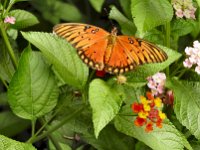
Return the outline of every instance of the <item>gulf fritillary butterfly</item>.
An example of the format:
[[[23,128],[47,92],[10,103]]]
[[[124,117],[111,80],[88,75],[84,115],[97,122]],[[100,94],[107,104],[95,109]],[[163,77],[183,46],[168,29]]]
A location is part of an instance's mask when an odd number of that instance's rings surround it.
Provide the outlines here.
[[[92,68],[98,70],[103,70],[109,73],[114,74],[120,74],[132,70],[139,65],[147,63],[151,63],[162,62],[167,59],[167,54],[162,50],[156,46],[151,43],[135,37],[122,35],[117,36],[117,28],[113,28],[110,33],[98,27],[92,25],[76,23],[63,23],[57,25],[53,28],[53,32],[59,36],[66,39],[70,43],[77,49],[78,54],[83,61],[85,63]]]

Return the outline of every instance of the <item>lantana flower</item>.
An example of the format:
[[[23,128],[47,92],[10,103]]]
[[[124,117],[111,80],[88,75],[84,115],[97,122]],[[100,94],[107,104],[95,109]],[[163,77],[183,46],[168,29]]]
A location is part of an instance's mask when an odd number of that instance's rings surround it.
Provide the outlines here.
[[[192,0],[172,0],[172,4],[176,12],[175,13],[178,18],[182,18],[184,17],[188,19],[195,19],[195,13],[196,9],[193,5],[193,4]]]
[[[157,73],[152,76],[147,77],[148,82],[147,86],[150,88],[153,95],[158,95],[163,93],[164,91],[164,87],[166,79],[166,75],[163,73],[157,72],[159,73]]]
[[[163,121],[166,117],[165,113],[163,113],[161,109],[162,109],[163,105],[162,100],[158,97],[154,97],[151,92],[147,92],[146,97],[142,96],[140,96],[140,103],[134,102],[132,105],[132,110],[133,112],[138,114],[138,115],[135,120],[134,123],[136,126],[140,127],[145,125],[146,126],[145,129],[146,132],[149,132],[153,130],[153,125],[155,124],[158,128],[162,128],[162,123]]]
[[[195,72],[197,72],[200,76],[200,45],[199,41],[194,41],[193,43],[193,47],[186,47],[185,52],[188,57],[185,59],[183,63],[184,67],[188,68],[192,68],[190,67],[195,66]]]
[[[16,19],[14,19],[16,18],[12,16],[8,16],[4,19],[4,23],[15,24]]]

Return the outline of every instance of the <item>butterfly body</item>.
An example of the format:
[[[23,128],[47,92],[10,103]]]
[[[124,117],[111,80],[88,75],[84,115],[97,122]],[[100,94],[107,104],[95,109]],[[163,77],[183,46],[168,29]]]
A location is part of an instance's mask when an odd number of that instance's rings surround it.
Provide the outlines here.
[[[118,74],[126,72],[133,69],[139,65],[149,63],[161,62],[167,59],[166,53],[156,46],[148,42],[141,39],[130,36],[121,35],[117,37],[117,28],[112,28],[114,29],[110,33],[98,27],[86,24],[72,23],[62,23],[64,24],[59,24],[54,27],[53,31],[59,36],[66,39],[70,43],[77,49],[78,54],[83,61],[85,63],[92,68],[98,70],[104,70],[109,73],[114,74]]]

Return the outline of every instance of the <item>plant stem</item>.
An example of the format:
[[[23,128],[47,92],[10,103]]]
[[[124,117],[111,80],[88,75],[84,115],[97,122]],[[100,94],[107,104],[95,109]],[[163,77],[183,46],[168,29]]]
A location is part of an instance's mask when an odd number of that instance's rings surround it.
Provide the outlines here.
[[[11,60],[15,69],[17,68],[17,60],[15,56],[14,52],[12,48],[7,35],[5,30],[3,26],[3,24],[1,21],[0,25],[0,29],[2,34],[2,38],[3,38],[5,43],[8,50],[8,52],[11,58]]]
[[[165,46],[169,48],[170,48],[170,35],[171,29],[170,22],[167,22],[165,25]],[[169,67],[169,65],[166,69],[166,74],[169,78],[169,71],[170,73]]]
[[[59,144],[58,142],[59,141],[55,139],[55,137],[50,134],[49,133],[48,137],[51,141],[56,149],[57,150],[62,150],[62,149]],[[38,120],[43,124],[47,124],[45,125],[49,124],[47,122],[48,122],[50,121],[45,122],[45,120],[43,119]],[[44,129],[49,130],[49,127],[47,126],[44,127],[46,128]]]
[[[35,126],[36,120],[35,119],[31,121],[32,123],[32,133],[31,131],[32,137],[33,137],[35,133]]]
[[[80,113],[85,107],[85,105],[81,107],[80,108],[73,112],[65,118],[62,120],[56,125],[52,127],[48,130],[40,135],[36,137],[34,136],[30,138],[27,142],[28,143],[33,143],[38,141],[44,138],[49,135],[49,134],[53,132],[62,126],[68,121],[76,116],[80,114]]]
[[[8,88],[8,86],[5,80],[3,80],[3,79],[0,75],[0,79],[6,88],[7,90]]]

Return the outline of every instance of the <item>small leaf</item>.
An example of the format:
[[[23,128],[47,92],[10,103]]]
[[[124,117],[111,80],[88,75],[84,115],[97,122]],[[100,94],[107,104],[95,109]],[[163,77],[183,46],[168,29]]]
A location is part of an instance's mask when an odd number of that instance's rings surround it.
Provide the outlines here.
[[[166,22],[170,22],[173,16],[173,10],[172,6],[169,2],[168,0],[132,0],[131,7],[132,16],[134,20],[134,22],[139,32],[142,33],[147,31],[157,26],[165,24]]]
[[[2,135],[0,135],[0,149],[3,150],[36,150],[31,144],[27,144],[16,141]]]
[[[12,113],[10,111],[6,111],[1,113],[0,114],[0,123],[1,121],[0,132],[1,134],[9,137],[14,136],[19,133],[26,129],[30,124],[30,122],[26,120],[21,119],[17,117]]]
[[[121,13],[115,6],[111,6],[111,10],[109,14],[109,18],[115,20],[119,23],[121,28],[121,32],[126,35],[134,35],[136,31],[136,28],[133,22],[129,20],[122,14]]]
[[[128,18],[131,19],[132,19],[131,10],[131,0],[119,0],[121,6],[123,10],[123,11]]]
[[[27,11],[18,9],[10,11],[9,15],[15,17],[16,19],[16,20],[15,24],[11,25],[12,28],[19,29],[28,28],[26,27],[32,26],[39,23],[38,19],[31,13]]]
[[[24,37],[26,39],[39,49],[40,49],[49,62],[52,63],[55,69],[62,79],[68,84],[79,88],[83,88],[86,83],[88,75],[88,68],[81,60],[78,56],[75,49],[68,43],[65,40],[51,34],[46,33],[34,32],[25,33],[23,32],[22,34]]]
[[[18,30],[11,28],[10,27],[7,31],[8,36],[12,38],[14,40],[16,40],[18,35]]]
[[[200,97],[199,93],[200,89],[200,82],[178,81],[180,80],[173,79],[171,82],[168,82],[167,87],[173,90],[174,94],[174,109],[177,119],[188,129],[189,129],[192,134],[198,139],[200,139],[200,126],[199,122],[200,118]]]
[[[90,3],[96,11],[100,13],[102,9],[103,3],[106,1],[104,0],[89,0]]]
[[[115,117],[119,110],[122,103],[122,99],[115,90],[111,89],[104,81],[99,79],[95,79],[90,83],[89,92],[89,101],[92,108],[93,114],[92,119],[93,117],[93,121],[94,127],[95,135],[97,138],[99,134],[102,129]]]
[[[134,70],[132,72],[128,73],[128,81],[133,82],[143,82],[145,81],[146,83],[146,79],[147,77],[156,73],[163,70],[172,63],[178,59],[181,55],[181,54],[177,52],[166,47],[164,47],[160,45],[159,46],[160,48],[164,50],[167,54],[168,58],[167,60],[161,63],[147,64],[140,66],[139,66]]]
[[[165,119],[163,123],[163,127],[161,129],[159,128],[154,127],[153,131],[149,133],[145,132],[145,131],[144,127],[138,127],[134,125],[134,121],[136,117],[132,117],[129,115],[128,117],[128,114],[133,114],[131,110],[130,105],[123,107],[122,112],[116,117],[115,118],[115,126],[117,130],[125,134],[133,137],[143,142],[150,147],[155,150],[179,150],[184,149],[184,146],[189,149],[192,150],[192,149],[185,137],[166,119]]]
[[[178,19],[177,21],[177,19],[173,21],[171,27],[171,34],[177,36],[183,36],[190,33],[193,29],[193,23],[192,23],[193,21],[188,20]]]
[[[42,116],[52,110],[56,105],[59,92],[56,83],[55,79],[50,69],[44,62],[42,56],[39,52],[31,52],[31,48],[27,47],[24,51],[20,59],[18,68],[11,81],[9,86],[8,93],[8,101],[14,113],[20,117],[27,119],[34,120],[37,118]]]

